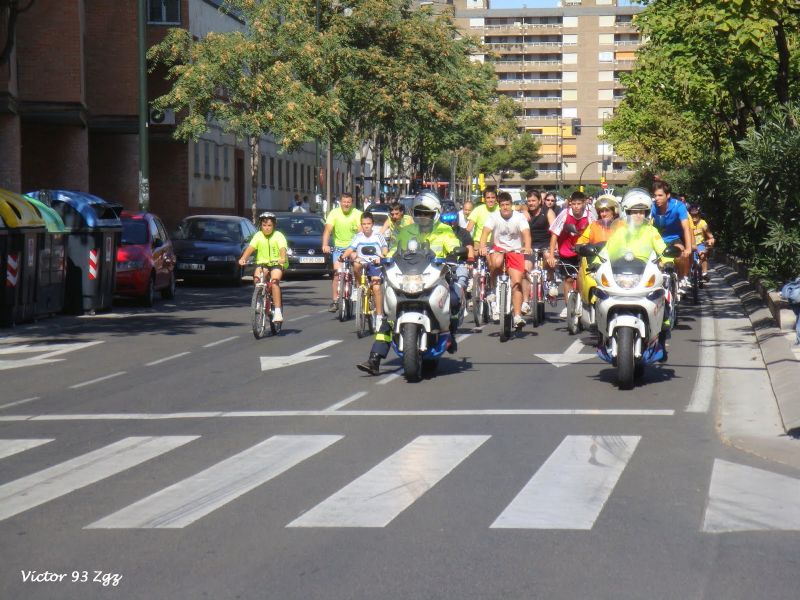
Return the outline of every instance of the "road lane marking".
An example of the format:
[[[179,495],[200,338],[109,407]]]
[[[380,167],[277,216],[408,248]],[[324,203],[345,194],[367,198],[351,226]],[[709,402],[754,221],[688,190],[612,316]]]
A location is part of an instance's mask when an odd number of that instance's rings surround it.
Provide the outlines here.
[[[398,378],[402,376],[402,367],[385,376],[381,380],[376,383],[376,385],[385,385]]]
[[[689,404],[685,407],[685,412],[694,413],[708,413],[714,393],[717,375],[716,362],[716,345],[714,333],[714,323],[712,315],[708,315],[708,307],[706,303],[701,303],[699,364],[694,387],[691,395]]]
[[[162,358],[151,362],[145,363],[145,366],[153,366],[181,357],[186,356],[192,352],[186,351],[184,352]]]
[[[286,527],[384,527],[442,479],[486,441],[491,436],[420,436],[366,473],[291,523]]]
[[[490,528],[523,529],[549,529],[590,530],[594,524],[640,440],[640,436],[567,436],[532,478],[493,523]]]
[[[324,412],[334,412],[343,407],[355,401],[368,394],[368,391],[362,391],[354,394],[347,398],[339,402],[334,404],[323,411]]]
[[[208,348],[216,346],[239,338],[241,336],[233,336],[226,338],[213,342],[206,344],[201,347],[205,348]]]
[[[585,345],[580,339],[576,339],[562,354],[536,354],[534,355],[548,362],[558,368],[578,363],[590,359],[595,358],[595,353],[581,353]]]
[[[158,528],[183,528],[297,465],[343,438],[339,435],[299,435],[295,436],[274,436],[250,448],[120,510],[89,525],[85,529]]]
[[[20,346],[12,346],[0,345],[0,354],[9,355],[28,353],[26,354],[42,352],[37,356],[22,359],[0,360],[0,370],[4,370],[23,367],[34,366],[39,366],[64,360],[61,358],[53,358],[64,354],[90,347],[98,344],[105,343],[102,341],[93,341],[89,342],[63,343],[56,343],[47,345],[27,344]]]
[[[0,441],[0,459],[4,458],[44,444],[54,441],[53,439],[5,439]]]
[[[717,459],[714,463],[702,531],[712,533],[776,530],[800,531],[800,480],[764,470]]]
[[[198,438],[200,436],[167,436],[151,437],[129,437],[94,451],[0,486],[0,520],[3,520],[111,476],[144,462]]]
[[[305,314],[307,315],[303,315],[296,317],[291,318],[285,320],[286,323],[294,322],[313,316],[310,314]]]
[[[264,371],[276,369],[289,366],[294,366],[305,362],[328,357],[328,355],[314,355],[314,353],[334,345],[342,342],[342,340],[329,340],[290,355],[276,356],[264,356],[260,357],[261,370]]]
[[[493,409],[458,410],[340,410],[332,412],[327,410],[266,411],[214,411],[171,413],[113,413],[79,414],[11,415],[0,416],[0,422],[41,421],[148,420],[165,420],[225,418],[318,417],[377,417],[400,416],[406,417],[455,416],[632,416],[673,416],[675,411],[671,409]]]
[[[33,397],[13,402],[8,403],[0,406],[0,410],[4,409],[30,402],[41,399],[38,396],[37,397]]]
[[[77,384],[69,386],[70,389],[75,389],[83,387],[90,385],[116,377],[128,373],[125,371],[121,371],[91,380],[87,381]]]

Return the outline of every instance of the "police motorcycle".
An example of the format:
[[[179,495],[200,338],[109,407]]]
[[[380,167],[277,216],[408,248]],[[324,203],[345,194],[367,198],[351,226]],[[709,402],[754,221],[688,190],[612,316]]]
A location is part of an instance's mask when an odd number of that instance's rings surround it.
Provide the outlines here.
[[[591,266],[597,285],[594,289],[596,326],[600,340],[597,352],[599,358],[617,367],[617,382],[620,389],[632,389],[635,379],[643,375],[644,366],[665,359],[665,342],[668,331],[663,331],[664,315],[668,292],[665,283],[668,277],[660,269],[658,264],[661,257],[674,258],[680,255],[680,250],[669,245],[659,257],[654,250],[646,261],[636,257],[633,252],[627,251],[612,260],[608,254],[608,248],[601,248],[602,244],[588,245],[576,247],[578,254],[590,260],[598,257],[599,261]],[[636,191],[627,205],[633,208],[640,208],[639,199]],[[649,194],[644,201],[649,211]],[[677,299],[669,298],[670,304],[674,303]]]
[[[405,379],[411,383],[422,379],[423,370],[434,374],[441,356],[454,341],[450,330],[451,317],[460,326],[463,320],[466,303],[463,289],[458,285],[451,285],[452,278],[451,267],[455,268],[458,262],[467,259],[467,249],[459,248],[445,258],[438,258],[426,242],[413,238],[392,256],[383,259],[385,278],[384,287],[384,307],[387,320],[393,324],[391,335],[391,346],[401,358]],[[451,293],[458,293],[458,315],[451,315]]]

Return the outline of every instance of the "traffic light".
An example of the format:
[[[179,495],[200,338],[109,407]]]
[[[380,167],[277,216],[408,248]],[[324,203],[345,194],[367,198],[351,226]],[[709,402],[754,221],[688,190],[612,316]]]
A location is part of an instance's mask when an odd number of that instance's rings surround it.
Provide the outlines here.
[[[581,119],[579,118],[572,118],[571,122],[573,133],[574,136],[580,135],[581,131]]]
[[[485,182],[485,175],[481,172],[478,177],[478,183],[479,189],[482,193],[484,191],[486,187]]]

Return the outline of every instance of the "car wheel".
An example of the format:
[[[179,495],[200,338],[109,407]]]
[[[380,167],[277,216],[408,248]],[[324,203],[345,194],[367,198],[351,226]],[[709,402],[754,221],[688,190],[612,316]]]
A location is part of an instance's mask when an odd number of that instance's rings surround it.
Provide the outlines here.
[[[176,278],[174,272],[171,272],[170,275],[169,282],[167,287],[161,290],[161,295],[162,299],[169,300],[174,299],[176,286]]]
[[[148,286],[142,298],[142,304],[147,307],[153,307],[155,300],[155,274],[151,272],[148,282]]]

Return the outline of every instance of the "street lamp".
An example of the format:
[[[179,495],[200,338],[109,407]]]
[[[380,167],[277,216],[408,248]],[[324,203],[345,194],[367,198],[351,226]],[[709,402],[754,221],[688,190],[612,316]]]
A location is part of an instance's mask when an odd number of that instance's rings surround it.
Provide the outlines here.
[[[604,139],[602,143],[603,144],[602,149],[603,149],[602,158],[603,162],[602,163],[602,171],[603,181],[606,177],[607,166],[606,159],[606,143]],[[602,130],[604,136],[605,130],[605,122],[608,115],[609,117],[609,113],[604,111],[602,114]]]

